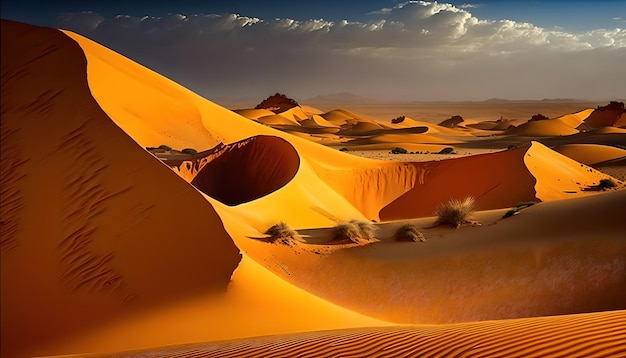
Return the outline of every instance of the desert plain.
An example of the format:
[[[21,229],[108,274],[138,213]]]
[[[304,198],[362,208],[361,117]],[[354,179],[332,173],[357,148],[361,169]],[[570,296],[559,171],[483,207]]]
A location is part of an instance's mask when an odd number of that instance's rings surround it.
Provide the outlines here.
[[[73,32],[2,20],[1,169],[1,351],[3,357],[57,356],[260,357],[378,356],[463,357],[626,357],[626,176],[626,116],[622,99],[597,102],[577,100],[385,103],[339,95],[295,101],[286,94],[267,94],[256,103],[217,104],[101,45]],[[451,225],[441,218],[441,208],[451,201],[468,199],[468,213]],[[408,238],[398,233],[407,226],[415,231]]]

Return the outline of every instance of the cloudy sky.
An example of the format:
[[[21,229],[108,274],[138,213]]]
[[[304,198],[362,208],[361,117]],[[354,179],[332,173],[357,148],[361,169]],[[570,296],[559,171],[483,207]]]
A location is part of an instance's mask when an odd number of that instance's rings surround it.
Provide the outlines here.
[[[322,94],[345,92],[388,100],[482,100],[490,98],[522,99],[569,98],[602,100],[626,98],[626,1],[562,1],[556,0],[510,1],[481,0],[474,3],[456,1],[444,2],[376,0],[258,1],[157,1],[136,3],[131,1],[68,1],[2,0],[2,18],[72,30],[96,41],[164,75],[210,99],[265,97],[275,92],[281,92],[297,99],[304,99]]]

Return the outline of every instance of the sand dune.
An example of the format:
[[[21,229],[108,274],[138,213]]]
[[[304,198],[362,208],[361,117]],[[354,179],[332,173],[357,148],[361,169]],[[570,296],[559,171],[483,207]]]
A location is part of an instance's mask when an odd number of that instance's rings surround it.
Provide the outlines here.
[[[588,358],[595,357],[618,357],[625,352],[626,334],[622,328],[626,323],[626,313],[622,311],[606,312],[501,321],[492,321],[440,326],[368,328],[295,334],[276,337],[262,337],[235,341],[208,343],[129,352],[121,356],[156,355],[164,357],[269,357],[282,356],[319,357],[343,355],[348,356],[385,357],[416,356],[425,357],[459,356],[466,357],[536,357],[559,356]]]
[[[519,202],[539,199],[543,201],[567,198],[582,193],[583,189],[597,184],[599,180],[608,176],[590,168],[582,166],[578,163],[534,141],[530,148],[474,156],[435,162],[412,163],[418,172],[418,180],[412,189],[382,209],[380,213],[381,220],[392,220],[431,215],[438,204],[452,198],[471,196],[476,198],[479,210],[485,210],[513,206]],[[446,175],[446,173],[455,173],[455,175]]]
[[[338,126],[334,124],[331,123],[322,117],[318,115],[312,115],[310,118],[303,120],[300,121],[301,125],[304,126],[311,127],[332,128],[338,128]]]
[[[241,109],[239,110],[234,110],[234,112],[248,118],[256,120],[263,117],[273,116],[276,114],[275,113],[269,110],[265,109]]]
[[[45,341],[59,339],[93,327],[135,311],[164,304],[206,291],[223,291],[240,259],[239,252],[224,229],[216,212],[200,195],[124,134],[100,109],[89,93],[86,78],[86,61],[79,46],[59,31],[3,21],[2,42],[2,174],[3,211],[9,212],[8,232],[3,222],[2,278],[2,352],[8,356],[36,351]],[[186,205],[172,210],[180,200]],[[13,198],[9,204],[3,200]]]
[[[566,156],[580,163],[591,165],[622,158],[626,158],[626,150],[617,147],[591,144],[570,144],[552,148],[557,152]]]
[[[598,108],[594,109],[592,113],[585,119],[584,123],[589,126],[593,128],[613,126],[620,126],[617,124],[623,122],[622,116],[624,115],[624,103],[612,102],[606,106],[599,106]]]
[[[621,209],[626,198],[626,191],[621,190],[580,198],[539,203],[509,218],[501,219],[507,209],[476,213],[473,218],[483,223],[479,226],[468,225],[457,229],[433,226],[435,218],[410,219],[425,235],[427,242],[396,242],[392,237],[403,221],[379,223],[375,236],[381,241],[366,245],[330,243],[332,228],[304,230],[300,233],[312,237],[293,247],[255,242],[238,243],[244,250],[285,279],[325,299],[363,314],[398,323],[448,323],[625,309],[626,293],[622,288],[626,284],[625,259],[626,241],[623,234],[626,228]],[[282,270],[288,267],[289,276]]]
[[[506,133],[521,136],[535,136],[539,137],[544,136],[565,136],[579,133],[579,131],[568,125],[563,121],[556,119],[549,119],[547,120],[542,120],[529,122],[522,124],[517,127],[509,129]]]

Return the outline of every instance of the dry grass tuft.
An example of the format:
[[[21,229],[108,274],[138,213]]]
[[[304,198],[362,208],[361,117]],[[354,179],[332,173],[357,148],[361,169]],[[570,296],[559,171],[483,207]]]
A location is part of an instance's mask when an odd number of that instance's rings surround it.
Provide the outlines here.
[[[470,214],[474,209],[475,205],[475,199],[472,197],[467,197],[463,199],[451,199],[447,202],[439,205],[436,209],[434,214],[437,216],[436,224],[441,225],[446,225],[458,228],[465,222],[467,222]]]
[[[355,220],[351,220],[353,221],[338,224],[333,230],[333,239],[335,240],[342,241],[347,240],[356,243],[360,243],[364,241],[370,242],[375,239],[374,233],[376,229],[377,229],[375,225],[366,222]]]
[[[423,242],[427,240],[426,239],[423,233],[419,231],[419,227],[413,224],[405,224],[400,227],[396,232],[395,237],[397,241]]]
[[[293,229],[284,222],[279,223],[274,225],[267,229],[264,233],[269,236],[271,242],[278,240],[282,240],[280,241],[287,244],[289,240],[300,240],[300,236],[297,231]]]

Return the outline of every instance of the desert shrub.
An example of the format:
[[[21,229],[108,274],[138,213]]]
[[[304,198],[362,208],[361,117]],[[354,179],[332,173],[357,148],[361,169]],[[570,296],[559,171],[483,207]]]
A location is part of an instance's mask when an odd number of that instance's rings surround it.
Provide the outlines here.
[[[165,145],[161,145],[157,148],[160,149],[168,151],[170,151],[173,149],[169,146]]]
[[[393,148],[391,151],[392,154],[406,154],[409,152],[405,149],[400,147],[395,147],[397,148]]]
[[[196,150],[192,148],[186,148],[182,150],[181,153],[188,154],[196,154],[198,153],[197,150]]]
[[[513,144],[512,144],[508,146],[507,149],[508,150],[514,150],[518,148],[517,145]]]
[[[355,243],[359,243],[363,240],[369,241],[374,239],[374,232],[377,228],[375,226],[369,223],[355,220],[351,220],[353,221],[341,223],[334,227],[332,235],[334,240],[342,241],[347,240]]]
[[[424,234],[419,231],[419,227],[413,224],[404,224],[396,231],[395,236],[396,240],[401,241],[423,242],[426,241]]]
[[[521,202],[516,205],[516,207],[512,208],[504,214],[503,218],[507,218],[513,216],[517,214],[522,210],[531,206],[535,204],[535,202],[529,201],[527,202]]]
[[[338,150],[344,152],[346,152],[350,150],[347,148],[343,147]]]
[[[450,154],[454,152],[454,148],[452,147],[446,147],[442,149],[436,154]]]
[[[358,226],[361,238],[369,241],[375,239],[375,235],[374,234],[377,229],[378,228],[374,225],[368,222],[361,221],[355,220],[351,220],[350,223],[352,223]]]
[[[287,239],[299,240],[300,236],[297,231],[293,229],[289,226],[283,222],[274,225],[267,229],[264,233],[270,237],[271,241],[282,240],[289,240]]]
[[[598,185],[597,186],[600,190],[611,189],[609,188],[614,188],[618,185],[612,179],[604,178],[606,179],[601,179]]]
[[[448,202],[440,204],[436,209],[434,214],[437,216],[437,225],[448,225],[457,228],[467,221],[469,214],[473,211],[475,204],[475,199],[472,197],[467,197],[463,199],[450,199]]]

